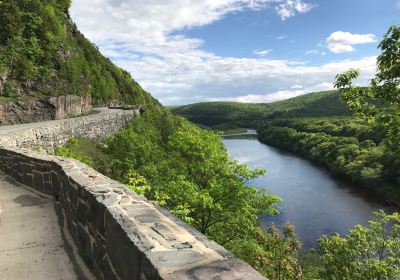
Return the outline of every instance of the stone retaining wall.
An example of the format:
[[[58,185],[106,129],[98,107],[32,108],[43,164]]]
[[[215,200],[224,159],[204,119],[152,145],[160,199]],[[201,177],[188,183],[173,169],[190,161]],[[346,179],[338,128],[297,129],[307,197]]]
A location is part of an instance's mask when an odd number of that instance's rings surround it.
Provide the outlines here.
[[[34,153],[27,150],[4,147],[0,149],[0,169],[19,182],[56,198],[64,214],[65,221],[82,257],[97,279],[111,280],[116,279],[225,279],[229,280],[242,279],[265,279],[245,263],[235,258],[222,247],[206,239],[203,235],[173,216],[169,212],[154,205],[141,196],[139,196],[122,185],[102,175],[78,161]]]
[[[125,110],[98,108],[99,113],[91,115],[69,119],[17,125],[7,126],[0,127],[0,145],[5,146],[27,148],[31,149],[42,148],[48,150],[52,150],[58,145],[64,145],[72,136],[82,136],[94,139],[103,139],[110,135],[127,126],[134,116],[135,112],[132,110]]]

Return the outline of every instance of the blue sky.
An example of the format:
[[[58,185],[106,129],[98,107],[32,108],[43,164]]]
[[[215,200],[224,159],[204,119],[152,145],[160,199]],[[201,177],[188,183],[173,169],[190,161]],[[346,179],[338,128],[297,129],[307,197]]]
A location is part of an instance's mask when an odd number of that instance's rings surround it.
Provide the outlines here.
[[[205,101],[231,100],[241,102],[269,102],[284,99],[314,91],[330,89],[335,74],[352,67],[360,68],[364,73],[358,82],[365,85],[374,73],[376,56],[379,52],[377,46],[382,36],[391,24],[400,22],[400,0],[218,0],[95,0],[89,4],[83,0],[75,0],[71,9],[72,16],[81,31],[99,46],[101,51],[118,65],[128,70],[137,81],[165,105],[184,104]]]
[[[205,41],[203,49],[221,56],[248,57],[255,57],[254,50],[271,50],[268,57],[275,59],[306,60],[316,63],[326,62],[335,59],[358,58],[378,53],[377,44],[365,44],[357,46],[357,51],[349,53],[335,54],[329,52],[322,46],[317,46],[333,32],[340,30],[352,33],[365,34],[371,33],[376,35],[378,41],[395,19],[400,19],[400,10],[396,10],[396,1],[384,0],[326,0],[310,2],[319,5],[311,10],[306,14],[282,21],[273,9],[264,9],[257,11],[249,11],[232,14],[219,21],[209,25],[185,30],[182,34],[189,37],[200,38]],[[326,56],[305,56],[306,51],[315,50],[326,53]]]

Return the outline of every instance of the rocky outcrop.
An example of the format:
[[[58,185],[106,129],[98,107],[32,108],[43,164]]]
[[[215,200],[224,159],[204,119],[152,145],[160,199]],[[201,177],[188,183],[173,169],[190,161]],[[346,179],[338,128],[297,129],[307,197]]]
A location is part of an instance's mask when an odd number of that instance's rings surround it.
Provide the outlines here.
[[[0,125],[10,125],[14,124],[23,123],[35,122],[54,119],[55,117],[55,112],[54,108],[48,102],[44,100],[31,100],[27,101],[4,101],[0,103]]]
[[[91,97],[89,95],[77,96],[67,95],[69,96],[64,96],[48,97],[36,99],[13,101],[6,101],[0,102],[0,125],[9,125],[23,123],[39,122],[42,121],[69,118],[89,113],[93,110]]]
[[[48,102],[54,107],[55,111],[55,118],[56,120],[68,118],[85,114],[90,113],[93,109],[91,95],[77,96],[67,95],[69,96],[65,96],[51,97]]]

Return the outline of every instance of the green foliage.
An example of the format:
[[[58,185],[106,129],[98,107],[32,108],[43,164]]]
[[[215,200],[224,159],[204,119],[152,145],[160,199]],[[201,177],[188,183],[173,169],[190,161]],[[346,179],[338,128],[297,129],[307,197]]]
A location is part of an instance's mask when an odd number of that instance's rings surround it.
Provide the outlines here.
[[[321,255],[319,251],[314,248],[312,248],[307,250],[303,250],[299,252],[298,257],[304,275],[304,279],[311,280],[318,280],[323,279],[322,276],[325,272],[325,271]]]
[[[400,61],[400,26],[392,25],[379,45],[381,52],[377,60],[377,72],[371,83],[370,87],[364,88],[353,85],[352,81],[360,75],[360,70],[351,69],[343,73],[336,76],[336,80],[335,87],[339,89],[342,98],[349,106],[353,110],[360,116],[370,122],[378,122],[386,126],[388,132],[386,142],[390,147],[391,150],[397,150],[400,152]]]
[[[8,98],[6,97],[10,97],[14,96],[14,91],[16,87],[16,85],[15,81],[7,81],[4,86],[2,93],[2,96]]]
[[[0,94],[7,94],[11,96],[28,95],[60,95],[71,94],[76,95],[91,94],[95,103],[103,105],[116,100],[129,104],[135,104],[148,105],[148,107],[159,106],[159,103],[140,87],[127,72],[117,67],[106,58],[102,56],[98,49],[89,42],[77,29],[70,19],[68,13],[71,0],[54,1],[28,0],[0,1],[0,77],[3,83],[8,81],[8,85],[13,87],[4,92],[0,88]]]
[[[74,158],[86,164],[91,165],[92,165],[92,161],[90,157],[79,151],[78,152],[76,148],[73,148],[78,144],[78,140],[75,138],[71,138],[68,142],[67,147],[62,147],[60,146],[56,147],[55,152],[56,155],[69,158]]]
[[[322,164],[338,174],[347,176],[357,183],[364,186],[377,193],[385,196],[395,203],[400,203],[400,192],[398,185],[400,178],[400,163],[395,153],[387,152],[383,144],[386,131],[384,127],[373,124],[368,124],[362,121],[344,117],[340,118],[310,118],[280,119],[271,121],[258,129],[258,140],[268,144],[283,148]]]
[[[140,195],[144,195],[150,191],[151,189],[147,181],[143,176],[139,175],[136,171],[132,170],[130,172],[126,174],[124,178],[123,183],[128,186],[128,188]]]
[[[325,272],[322,279],[333,280],[341,280],[388,279],[399,279],[400,271],[400,215],[396,213],[389,215],[385,214],[382,210],[374,214],[374,217],[367,227],[358,225],[351,229],[347,235],[343,237],[336,234],[331,237],[323,236],[318,242],[323,255],[322,256],[323,263],[325,267]]]
[[[170,108],[173,112],[183,116],[196,123],[211,127],[214,129],[221,130],[231,129],[236,127],[255,128],[266,121],[277,118],[307,116],[313,117],[322,116],[334,116],[351,115],[345,103],[340,101],[338,96],[335,91],[327,91],[323,92],[312,93],[282,101],[265,104],[254,104],[227,102],[200,103]]]
[[[287,224],[284,228],[282,233],[273,225],[269,226],[266,232],[259,228],[255,232],[255,238],[251,238],[240,240],[241,244],[240,245],[232,246],[231,251],[243,257],[243,259],[254,267],[263,274],[268,276],[271,279],[281,280],[292,279],[303,279],[303,274],[302,269],[297,258],[297,253],[301,246],[300,242],[297,239],[294,226],[291,224]]]

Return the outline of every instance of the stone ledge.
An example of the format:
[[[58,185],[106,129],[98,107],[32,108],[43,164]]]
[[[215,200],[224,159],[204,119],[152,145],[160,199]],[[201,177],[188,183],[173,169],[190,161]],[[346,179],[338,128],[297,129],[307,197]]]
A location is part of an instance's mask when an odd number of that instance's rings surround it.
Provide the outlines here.
[[[164,209],[157,206],[118,183],[75,160],[35,153],[31,151],[18,148],[0,147],[0,169],[18,181],[42,192],[53,195],[59,201],[66,218],[66,223],[83,259],[98,279],[248,279],[252,280],[265,279],[259,273],[243,262],[235,258],[226,250],[177,218]]]

